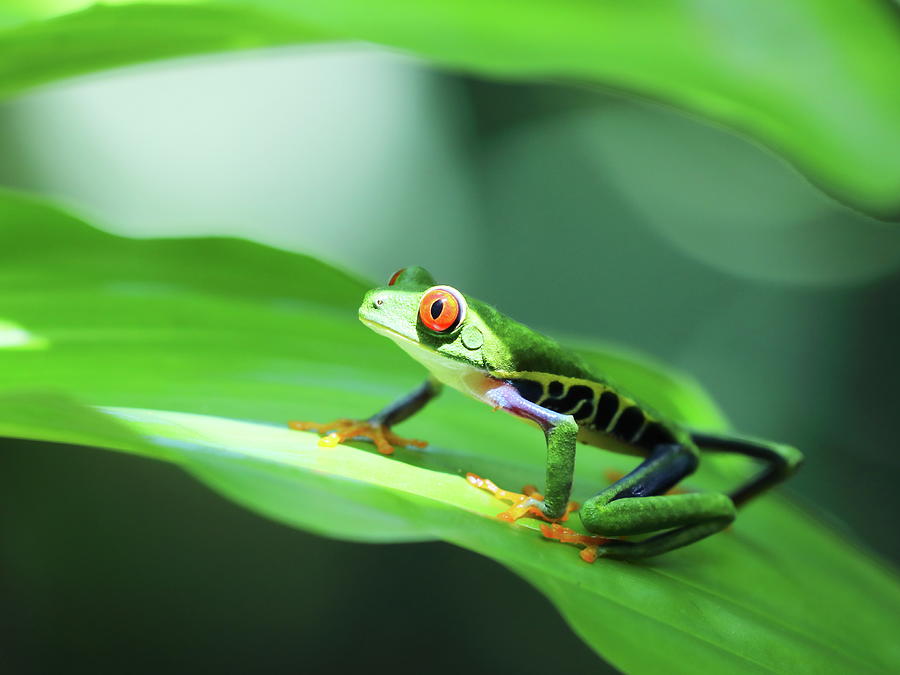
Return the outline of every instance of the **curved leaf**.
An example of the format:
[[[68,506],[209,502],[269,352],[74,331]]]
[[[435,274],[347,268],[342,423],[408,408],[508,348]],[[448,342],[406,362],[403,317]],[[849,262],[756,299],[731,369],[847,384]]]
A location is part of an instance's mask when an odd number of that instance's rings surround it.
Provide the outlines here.
[[[296,14],[326,29],[355,37],[409,49],[443,63],[506,77],[566,78],[599,83],[674,104],[747,133],[790,158],[793,163],[836,196],[876,215],[895,218],[900,214],[900,156],[885,149],[900,146],[900,92],[895,74],[900,71],[900,15],[895,4],[874,0],[829,4],[814,0],[746,0],[730,3],[655,0],[638,4],[583,1],[505,0],[487,6],[478,2],[420,3],[408,0],[383,1],[375,14],[361,0],[335,0],[325,3],[306,0],[296,5]]]
[[[107,5],[99,4],[74,13],[57,16],[41,13],[45,20],[27,23],[19,20],[4,28],[0,21],[0,97],[7,97],[33,86],[76,75],[137,63],[180,56],[320,41],[327,38],[325,32],[288,17],[270,14],[248,6],[232,6],[226,3],[139,4]]]
[[[319,419],[368,413],[415,384],[423,372],[400,351],[353,318],[363,284],[310,258],[235,240],[132,240],[107,235],[38,202],[0,193],[0,325],[34,348],[0,348],[0,435],[94,445],[173,461],[222,494],[266,516],[325,535],[361,541],[412,541],[440,538],[495,558],[548,594],[579,635],[618,667],[628,670],[758,672],[875,672],[895,668],[900,661],[895,639],[900,591],[894,576],[781,497],[769,496],[748,508],[729,532],[639,565],[605,560],[586,566],[571,547],[544,541],[532,520],[512,527],[491,517],[504,507],[467,484],[462,474],[472,470],[511,487],[538,480],[543,473],[543,439],[531,429],[451,391],[402,428],[433,443],[426,451],[403,450],[386,459],[363,443],[328,449],[318,446],[315,436],[286,430],[283,422],[292,417]],[[593,348],[593,357],[617,369],[618,378],[644,397],[695,424],[722,424],[715,407],[695,385],[629,358]],[[627,469],[634,461],[587,448],[579,452],[576,499],[597,491],[603,471]],[[724,473],[707,461],[689,488],[722,488]]]
[[[503,0],[487,5],[470,0],[434,3],[386,0],[376,12],[360,0],[333,0],[329,2],[266,0],[252,4],[221,1],[148,5],[125,2],[111,7],[74,3],[87,9],[58,17],[42,3],[25,2],[0,36],[0,93],[8,94],[30,85],[72,74],[170,56],[331,38],[368,40],[409,50],[445,65],[506,78],[562,78],[606,85],[664,101],[729,125],[775,148],[834,195],[872,214],[894,218],[900,210],[900,154],[888,150],[900,146],[900,91],[895,80],[900,68],[900,22],[895,4],[876,0],[826,4],[816,0],[774,0],[713,3],[649,1],[638,5],[578,0]]]

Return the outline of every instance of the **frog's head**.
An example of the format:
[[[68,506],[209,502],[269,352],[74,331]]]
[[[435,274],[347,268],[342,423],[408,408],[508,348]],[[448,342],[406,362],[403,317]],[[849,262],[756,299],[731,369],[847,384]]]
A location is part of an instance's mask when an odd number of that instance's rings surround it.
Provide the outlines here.
[[[400,270],[391,277],[386,286],[373,289],[366,293],[359,311],[361,321],[378,333],[389,337],[412,356],[433,371],[438,362],[452,361],[480,368],[486,367],[482,352],[486,335],[490,334],[481,316],[482,305],[473,299],[470,303],[463,294],[450,286],[436,285],[434,278],[422,267],[409,267]]]

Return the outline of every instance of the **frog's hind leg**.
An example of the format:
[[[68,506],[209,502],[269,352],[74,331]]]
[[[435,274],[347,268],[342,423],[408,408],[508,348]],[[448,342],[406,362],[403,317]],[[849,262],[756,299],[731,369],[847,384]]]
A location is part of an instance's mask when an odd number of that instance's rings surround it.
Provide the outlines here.
[[[629,474],[585,502],[580,512],[585,527],[593,533],[604,536],[624,536],[666,531],[639,541],[611,540],[598,544],[593,552],[600,557],[631,559],[657,555],[694,542],[722,530],[732,522],[736,514],[734,505],[727,495],[719,493],[694,493],[666,495],[666,491],[695,470],[698,462],[696,448],[674,443],[658,445],[645,461]]]
[[[802,464],[803,456],[799,451],[790,446],[736,437],[695,432],[691,434],[692,441],[703,451],[737,453],[766,462],[765,468],[729,495],[736,506],[740,506],[749,500],[790,477]]]

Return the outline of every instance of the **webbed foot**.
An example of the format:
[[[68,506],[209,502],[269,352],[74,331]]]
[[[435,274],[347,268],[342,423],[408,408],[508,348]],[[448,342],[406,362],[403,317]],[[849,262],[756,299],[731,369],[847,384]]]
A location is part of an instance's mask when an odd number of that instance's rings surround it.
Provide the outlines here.
[[[541,525],[541,532],[546,538],[556,540],[562,543],[567,543],[584,546],[579,554],[582,560],[588,563],[592,563],[596,561],[598,557],[598,548],[606,543],[610,541],[610,539],[597,535],[586,535],[565,527],[556,523],[548,525]]]
[[[563,543],[579,545],[584,547],[580,552],[580,556],[585,562],[592,563],[599,557],[598,548],[610,540],[600,536],[583,534],[559,524],[568,519],[570,513],[578,509],[580,504],[573,501],[569,502],[563,515],[558,519],[548,518],[541,508],[543,497],[534,486],[529,485],[522,488],[522,494],[503,490],[492,481],[468,472],[466,478],[470,484],[491,493],[495,498],[512,503],[511,507],[497,516],[501,520],[513,522],[523,517],[534,517],[547,521],[549,525],[541,525],[541,531],[544,537]]]
[[[365,420],[339,419],[326,423],[318,423],[302,421],[291,421],[287,423],[290,428],[301,431],[313,430],[325,434],[319,440],[318,445],[325,447],[333,447],[347,440],[359,438],[370,440],[374,443],[379,453],[386,455],[393,454],[396,446],[425,448],[428,442],[420,440],[403,438],[392,432],[388,426],[381,424],[374,424]]]
[[[489,492],[498,499],[509,502],[513,505],[502,513],[498,514],[497,518],[510,522],[514,522],[523,517],[535,517],[553,523],[566,521],[570,513],[579,508],[579,504],[573,501],[569,502],[562,516],[558,518],[549,518],[542,509],[543,497],[534,486],[528,485],[522,488],[522,493],[517,493],[501,489],[494,482],[471,473],[467,473],[466,478],[471,485]]]

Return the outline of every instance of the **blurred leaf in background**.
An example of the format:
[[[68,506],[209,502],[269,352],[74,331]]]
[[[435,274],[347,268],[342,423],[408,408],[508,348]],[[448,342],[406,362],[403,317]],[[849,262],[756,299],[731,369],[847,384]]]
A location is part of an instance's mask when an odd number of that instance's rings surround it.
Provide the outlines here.
[[[666,101],[742,130],[789,157],[799,168],[840,198],[872,214],[890,217],[900,212],[900,159],[883,148],[900,146],[900,99],[895,75],[900,69],[900,23],[895,5],[875,0],[826,6],[817,0],[742,2],[731,5],[653,2],[627,7],[579,0],[478,3],[470,1],[421,4],[398,0],[380,3],[378,13],[359,0],[337,0],[329,3],[264,0],[251,6],[227,2],[149,6],[126,2],[109,7],[83,2],[55,4],[20,2],[7,11],[0,39],[0,81],[7,96],[31,85],[80,72],[185,54],[328,39],[365,40],[409,50],[441,64],[494,76],[522,78],[563,78],[606,85]]]

